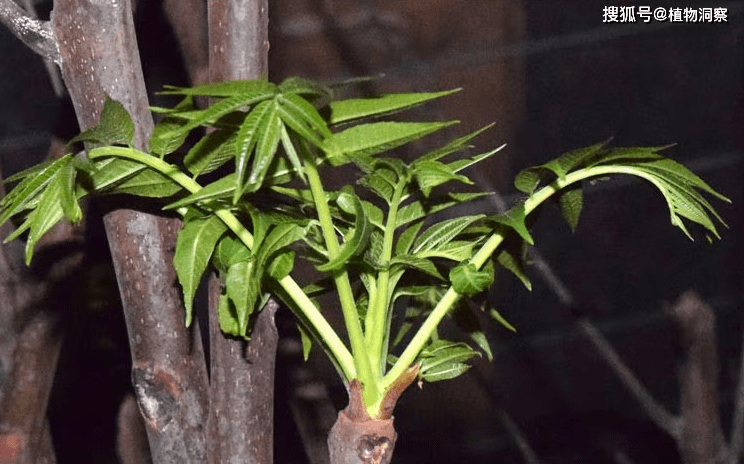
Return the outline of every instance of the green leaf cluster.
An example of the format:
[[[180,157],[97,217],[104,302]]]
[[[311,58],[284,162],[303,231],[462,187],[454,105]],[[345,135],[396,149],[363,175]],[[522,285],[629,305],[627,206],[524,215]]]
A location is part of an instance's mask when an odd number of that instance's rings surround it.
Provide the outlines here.
[[[625,173],[650,181],[666,199],[672,223],[691,237],[684,220],[700,225],[711,237],[718,237],[715,221],[723,222],[702,194],[727,200],[687,169],[657,153],[665,147],[611,148],[602,142],[519,173],[514,184],[526,197],[501,214],[454,214],[452,208],[489,194],[457,189],[473,185],[465,170],[497,153],[502,147],[472,156],[470,142],[486,128],[459,137],[406,163],[393,150],[454,125],[456,121],[406,122],[386,119],[411,107],[450,95],[456,91],[386,95],[376,98],[338,99],[338,87],[293,77],[277,85],[264,80],[223,82],[188,88],[167,87],[163,93],[182,97],[173,108],[152,108],[160,117],[149,140],[149,152],[133,149],[134,125],[122,105],[107,98],[99,124],[70,141],[86,143],[87,155],[71,155],[32,168],[6,180],[17,185],[0,203],[0,224],[12,217],[21,217],[21,225],[8,240],[28,232],[26,257],[29,262],[38,239],[63,217],[75,223],[83,216],[78,202],[87,195],[122,194],[162,199],[163,209],[177,212],[184,220],[176,244],[174,267],[183,292],[186,324],[193,320],[193,298],[205,272],[216,270],[222,286],[218,306],[220,327],[229,335],[249,338],[252,319],[274,293],[296,314],[306,356],[314,340],[325,351],[346,381],[361,380],[364,400],[372,418],[379,412],[385,392],[410,365],[418,364],[420,379],[432,382],[463,374],[470,359],[480,354],[493,358],[480,320],[490,316],[510,330],[515,330],[496,309],[468,303],[479,299],[496,282],[500,267],[514,274],[530,289],[525,251],[534,244],[529,217],[548,199],[555,199],[571,228],[577,228],[583,203],[582,181]],[[336,333],[312,298],[324,292],[336,293],[343,314],[348,344]],[[333,191],[324,184],[339,166],[351,163],[356,167],[357,181]],[[297,258],[314,265],[321,278],[302,287],[291,277]],[[438,328],[445,317],[462,330],[463,340],[440,339]],[[208,97],[213,102],[207,109],[196,106],[194,97]]]

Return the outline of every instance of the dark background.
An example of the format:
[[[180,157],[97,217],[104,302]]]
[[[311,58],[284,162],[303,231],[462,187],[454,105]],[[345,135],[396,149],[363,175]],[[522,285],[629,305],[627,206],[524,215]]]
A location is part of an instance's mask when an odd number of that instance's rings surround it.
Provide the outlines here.
[[[729,427],[741,354],[743,317],[742,234],[743,115],[742,42],[744,2],[654,2],[651,7],[727,7],[728,22],[691,24],[662,22],[627,24],[603,24],[602,3],[591,1],[550,2],[546,1],[340,0],[329,2],[278,0],[271,2],[271,76],[275,81],[292,74],[328,80],[384,73],[385,78],[359,90],[363,93],[437,90],[462,86],[462,93],[412,112],[412,118],[460,118],[461,125],[436,141],[495,122],[495,127],[476,142],[483,151],[506,142],[510,145],[490,164],[473,175],[480,184],[513,199],[510,181],[518,171],[568,151],[613,137],[614,146],[677,144],[665,153],[684,164],[733,201],[714,204],[730,228],[721,230],[722,240],[709,244],[697,228],[694,243],[671,225],[662,197],[639,181],[619,179],[589,188],[579,229],[573,235],[555,211],[545,211],[533,231],[544,263],[574,298],[568,305],[539,271],[530,270],[534,290],[528,293],[517,280],[503,274],[491,294],[498,309],[518,330],[515,335],[493,323],[488,334],[495,346],[493,363],[480,362],[462,378],[406,392],[397,411],[398,443],[395,462],[523,462],[504,419],[506,414],[522,431],[543,462],[666,462],[679,462],[673,442],[649,420],[576,327],[576,318],[582,314],[596,323],[654,396],[670,410],[677,412],[676,332],[665,311],[685,290],[694,289],[716,312],[720,362],[720,408],[725,432]],[[115,462],[112,448],[115,409],[128,386],[128,348],[102,236],[93,234],[91,253],[99,258],[83,279],[89,301],[71,318],[50,411],[60,462]],[[67,139],[76,132],[73,113],[53,93],[43,63],[5,30],[0,28],[0,158],[6,175],[44,158],[52,134]],[[164,83],[185,83],[177,49],[155,0],[139,6],[138,23],[145,72],[153,91]],[[277,448],[277,462],[303,462],[300,447]],[[342,406],[344,399],[333,384],[334,399]],[[279,433],[297,438],[288,425]],[[492,211],[496,206],[485,202],[476,207]],[[277,416],[286,413],[278,396]],[[49,4],[41,3],[38,11],[48,14]]]

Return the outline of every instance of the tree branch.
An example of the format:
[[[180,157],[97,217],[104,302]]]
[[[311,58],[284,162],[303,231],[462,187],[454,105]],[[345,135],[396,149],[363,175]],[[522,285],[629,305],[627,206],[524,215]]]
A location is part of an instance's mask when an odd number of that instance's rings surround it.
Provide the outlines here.
[[[681,409],[683,431],[678,443],[684,464],[705,464],[717,461],[723,440],[718,411],[717,385],[718,379],[718,361],[715,331],[715,317],[713,311],[694,292],[688,291],[680,297],[671,310],[671,316],[678,326],[681,344],[684,351],[680,369]]]
[[[53,60],[49,58],[44,58],[43,61],[53,89],[55,94],[59,98],[64,98],[64,85],[61,79],[58,68]],[[39,19],[32,0],[23,0],[24,7],[29,16],[35,20]]]
[[[681,435],[681,419],[668,412],[662,405],[658,403],[629,368],[623,361],[608,341],[595,325],[586,319],[581,319],[578,324],[602,357],[615,372],[625,386],[633,395],[652,420],[656,424],[677,441]]]
[[[13,34],[36,53],[49,60],[58,63],[60,59],[58,46],[49,21],[41,21],[34,18],[11,0],[0,0],[0,23],[4,24]]]

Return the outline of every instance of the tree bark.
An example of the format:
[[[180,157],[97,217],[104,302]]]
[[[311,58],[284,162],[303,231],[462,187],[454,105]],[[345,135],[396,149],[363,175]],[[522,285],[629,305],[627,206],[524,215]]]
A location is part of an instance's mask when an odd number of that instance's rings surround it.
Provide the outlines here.
[[[367,412],[363,402],[362,387],[358,379],[354,379],[350,382],[349,391],[349,405],[339,413],[336,421],[329,434],[328,445],[331,464],[390,464],[397,438],[393,424],[394,420],[392,412],[401,394],[415,379],[418,374],[418,366],[412,366],[403,373],[385,393],[379,417],[371,418]]]
[[[217,304],[220,291],[219,282],[212,276],[209,287],[210,341],[210,405],[208,427],[208,454],[210,463],[273,463],[273,415],[275,364],[278,335],[274,320],[278,305],[273,299],[257,314],[249,342],[226,337],[220,331],[217,315]],[[209,76],[211,82],[239,79],[266,78],[268,73],[268,0],[244,0],[240,1],[210,0],[208,4],[209,44]]]
[[[197,324],[190,329],[184,327],[184,312],[172,264],[176,232],[180,226],[178,219],[158,217],[135,210],[117,209],[105,215],[104,220],[126,319],[133,362],[132,378],[140,410],[144,417],[154,463],[202,463],[206,461],[205,425],[207,412],[207,380],[206,367]],[[132,116],[136,126],[135,147],[144,150],[153,125],[148,104],[133,24],[130,1],[57,0],[52,15],[53,30],[60,50],[60,65],[82,130],[96,124],[101,111],[105,93],[122,103]]]
[[[26,12],[11,0],[0,0],[0,23],[4,24],[14,35],[35,52],[44,58],[55,62],[59,62],[59,51],[49,22],[36,19]]]

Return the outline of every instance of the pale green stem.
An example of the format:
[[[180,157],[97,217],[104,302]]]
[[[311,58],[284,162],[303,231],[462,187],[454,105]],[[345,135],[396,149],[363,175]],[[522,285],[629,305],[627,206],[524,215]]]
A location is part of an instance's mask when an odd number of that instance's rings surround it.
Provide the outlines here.
[[[389,329],[387,325],[390,295],[388,293],[390,273],[387,267],[378,273],[377,291],[374,306],[370,300],[370,307],[365,320],[366,340],[370,355],[372,366],[379,370],[381,376],[384,372],[385,360],[381,359],[382,353],[382,346],[386,338],[384,333]],[[383,246],[381,258],[381,263],[388,263],[392,257],[394,235],[396,227],[398,209],[406,183],[404,178],[397,183],[391,202],[383,237]]]
[[[429,315],[407,346],[395,364],[387,373],[382,380],[381,387],[383,391],[391,385],[414,361],[434,332],[444,316],[450,311],[460,296],[451,286]],[[628,174],[642,177],[653,183],[656,187],[662,188],[652,177],[642,174],[635,170],[625,168],[621,166],[600,166],[580,170],[566,175],[564,179],[558,179],[528,197],[524,203],[525,215],[530,214],[541,204],[558,191],[573,183],[592,177],[614,174]],[[491,235],[469,262],[480,269],[502,244],[504,237],[499,231]],[[372,408],[379,408],[379,403]]]
[[[357,378],[353,357],[345,345],[314,304],[291,277],[287,276],[278,282],[287,293],[294,301],[310,324],[315,328],[337,361],[347,379]],[[176,167],[160,159],[135,149],[120,147],[100,147],[89,151],[88,155],[90,159],[106,157],[115,157],[133,160],[151,168],[174,181],[191,193],[195,193],[202,189],[201,185],[182,172]],[[225,224],[249,249],[253,249],[253,236],[232,213],[226,210],[220,210],[215,213]]]
[[[365,344],[363,331],[360,322],[347,272],[343,269],[332,272],[350,342],[356,370],[363,387],[363,394],[366,404],[371,404],[377,401],[380,395],[378,385],[379,376],[376,376],[371,368],[370,360]],[[313,198],[330,260],[335,259],[340,253],[340,249],[328,204],[327,196],[323,188],[317,168],[311,156],[306,156],[304,167]]]

